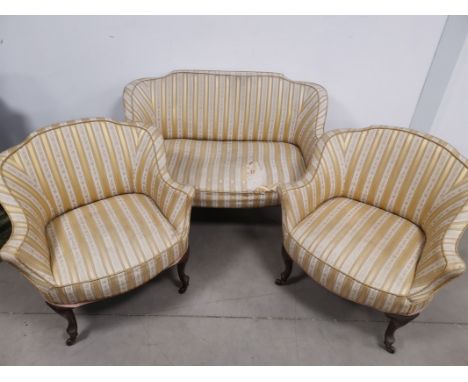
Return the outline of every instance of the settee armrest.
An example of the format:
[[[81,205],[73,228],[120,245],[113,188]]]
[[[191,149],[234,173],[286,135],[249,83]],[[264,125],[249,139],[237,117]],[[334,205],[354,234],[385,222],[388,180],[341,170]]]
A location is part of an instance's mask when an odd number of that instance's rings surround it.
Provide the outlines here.
[[[315,144],[320,137],[324,134],[324,128],[328,106],[328,97],[326,89],[317,84],[309,84],[308,91],[304,99],[301,110],[298,116],[294,130],[295,132],[294,140],[296,144],[300,149],[304,159],[307,168],[310,166],[314,150]]]

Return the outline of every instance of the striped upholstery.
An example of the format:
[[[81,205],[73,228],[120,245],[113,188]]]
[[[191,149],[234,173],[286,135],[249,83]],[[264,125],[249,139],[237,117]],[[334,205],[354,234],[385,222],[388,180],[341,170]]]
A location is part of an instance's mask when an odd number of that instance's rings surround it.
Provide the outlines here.
[[[430,301],[437,290],[445,283],[461,274],[466,266],[457,251],[457,243],[468,223],[468,163],[455,149],[439,139],[411,130],[377,126],[360,130],[339,130],[325,134],[318,142],[311,167],[306,176],[295,184],[281,186],[281,200],[283,211],[284,246],[291,257],[315,280],[342,297],[390,313],[410,315],[420,312]]]
[[[415,225],[407,220],[378,208],[351,199],[339,197],[327,200],[294,228],[290,235],[299,254],[296,260],[310,274],[330,289],[339,290],[339,294],[355,300],[359,298],[363,303],[384,308],[384,293],[379,295],[378,291],[400,296],[406,295],[410,290],[416,267],[425,239],[424,233]],[[309,251],[313,256],[308,255]]]
[[[92,281],[105,278],[100,288],[110,287],[107,283],[107,277],[124,272],[128,269],[144,264],[143,268],[145,272],[149,273],[149,264],[157,259],[163,263],[159,268],[166,268],[174,263],[174,259],[162,258],[163,253],[177,243],[178,239],[177,233],[157,207],[152,199],[142,194],[123,194],[98,201],[70,211],[52,220],[46,227],[46,232],[50,250],[52,271],[57,284],[61,286]],[[135,278],[143,271],[135,272]],[[112,287],[118,290],[118,283]]]
[[[168,164],[168,171],[174,175],[175,180],[182,184],[188,184],[194,186],[196,190],[194,202],[198,205],[206,207],[257,207],[261,205],[271,205],[279,203],[276,187],[278,183],[290,183],[300,178],[305,172],[305,165],[300,150],[292,144],[281,142],[239,141],[218,141],[179,139],[165,141]]]
[[[181,140],[180,146],[186,148],[192,145],[184,140],[236,142],[280,142],[297,146],[307,167],[311,160],[314,144],[323,131],[327,107],[327,98],[325,90],[319,85],[308,83],[290,81],[281,74],[258,72],[186,71],[177,71],[160,78],[147,78],[136,80],[125,87],[123,99],[126,119],[161,126],[165,140]],[[265,196],[261,189],[250,188],[240,191],[237,183],[220,193],[217,183],[216,187],[208,189],[198,189],[198,183],[192,183],[198,190],[195,205],[202,206],[248,207],[252,205],[258,207],[277,204],[279,199],[275,188],[271,190],[272,195]],[[269,161],[289,168],[279,168],[275,172],[286,174],[296,163],[285,164],[283,158],[275,158]],[[244,157],[237,158],[235,151],[224,153],[225,161],[244,162]],[[175,163],[173,168],[184,167],[186,155],[181,153],[170,158],[176,161],[180,159],[181,163]],[[276,180],[273,176],[264,186],[271,189]],[[209,163],[209,159],[200,158],[197,163],[201,165]],[[233,144],[217,147],[228,150],[237,146]],[[303,175],[302,168],[295,170],[298,179]],[[173,178],[181,179],[183,176],[171,171]],[[221,164],[226,167],[231,166],[229,162]],[[193,153],[192,156],[205,155]],[[292,177],[286,180],[296,180]],[[266,168],[261,170],[270,171]]]
[[[0,157],[0,201],[12,221],[12,235],[0,252],[1,258],[13,264],[36,286],[47,301],[57,305],[85,303],[121,293],[143,283],[180,259],[186,250],[191,203],[194,191],[190,186],[180,186],[171,180],[165,168],[164,146],[159,129],[101,119],[89,119],[53,125],[35,132],[24,142]],[[91,271],[90,252],[104,260],[110,257],[122,260],[122,249],[117,253],[108,247],[109,238],[115,233],[108,224],[109,216],[103,213],[99,222],[87,220],[86,216],[96,217],[96,211],[109,211],[112,205],[112,216],[132,219],[134,229],[145,225],[150,217],[158,216],[160,220],[153,220],[158,229],[151,238],[153,245],[141,253],[141,242],[124,245],[127,257],[134,260],[121,263],[121,268],[107,261],[101,264],[102,268]],[[96,248],[90,248],[97,223],[104,234],[99,238],[107,242],[95,242]],[[63,250],[65,232],[70,240],[76,239],[70,252]],[[112,220],[116,231],[120,232],[125,222]],[[143,213],[143,206],[148,206],[151,198],[153,205]],[[154,250],[152,260],[148,261],[150,248]],[[80,257],[89,261],[71,261]],[[86,235],[88,240],[77,239]],[[108,284],[102,279],[108,276]]]

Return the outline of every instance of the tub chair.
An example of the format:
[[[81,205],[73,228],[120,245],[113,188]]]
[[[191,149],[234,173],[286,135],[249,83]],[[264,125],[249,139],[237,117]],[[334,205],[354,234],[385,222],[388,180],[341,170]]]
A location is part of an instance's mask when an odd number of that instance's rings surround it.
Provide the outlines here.
[[[359,130],[339,130],[325,134],[318,142],[311,163],[311,169],[304,179],[294,185],[283,185],[280,190],[283,218],[283,256],[286,267],[277,282],[280,286],[287,282],[294,261],[314,280],[332,292],[348,300],[374,308],[385,313],[390,320],[384,339],[385,349],[393,354],[395,330],[413,320],[429,303],[440,288],[465,270],[465,265],[458,253],[457,245],[468,223],[468,162],[445,142],[425,134],[409,130],[390,127],[377,126]]]
[[[0,257],[18,269],[37,289],[48,305],[68,321],[66,345],[75,343],[78,333],[73,309],[79,306],[121,294],[131,290],[150,280],[166,268],[176,265],[181,282],[180,293],[184,293],[190,280],[183,270],[188,258],[188,237],[190,213],[194,190],[189,186],[180,186],[170,179],[166,170],[163,141],[158,129],[101,119],[88,119],[58,124],[39,130],[28,137],[25,141],[0,157],[0,202],[11,220],[12,230],[10,238],[0,251]]]
[[[196,189],[194,206],[211,207],[261,207],[279,204],[277,184],[297,181],[304,175],[312,157],[315,140],[323,134],[327,105],[326,91],[320,86],[311,83],[291,81],[281,74],[254,72],[190,71],[177,71],[160,78],[145,78],[134,81],[126,86],[123,97],[126,121],[138,121],[162,127],[168,160],[168,171],[178,183],[191,185]]]

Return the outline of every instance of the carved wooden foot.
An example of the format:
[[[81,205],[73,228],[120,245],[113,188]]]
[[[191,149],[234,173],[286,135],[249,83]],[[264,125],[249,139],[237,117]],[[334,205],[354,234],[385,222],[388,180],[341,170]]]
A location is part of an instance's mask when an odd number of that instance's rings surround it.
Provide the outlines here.
[[[285,285],[292,271],[292,268],[293,264],[292,260],[288,254],[283,245],[281,255],[282,253],[283,260],[285,264],[285,268],[283,272],[281,273],[280,278],[276,279],[275,282],[278,285]]]
[[[410,316],[404,316],[392,314],[386,314],[390,321],[385,333],[385,337],[384,341],[385,349],[390,353],[395,353],[395,348],[393,345],[395,341],[394,333],[398,329],[404,326],[416,318],[419,314],[414,315]]]
[[[182,285],[181,286],[178,291],[181,294],[185,293],[189,284],[189,276],[185,274],[185,266],[188,260],[189,256],[190,249],[188,248],[186,252],[182,258],[177,265],[177,269],[178,275]]]
[[[46,302],[49,307],[57,313],[66,319],[68,323],[67,329],[66,330],[69,336],[69,337],[66,341],[66,346],[70,346],[74,344],[78,335],[78,331],[76,319],[72,308],[65,308],[53,305]]]

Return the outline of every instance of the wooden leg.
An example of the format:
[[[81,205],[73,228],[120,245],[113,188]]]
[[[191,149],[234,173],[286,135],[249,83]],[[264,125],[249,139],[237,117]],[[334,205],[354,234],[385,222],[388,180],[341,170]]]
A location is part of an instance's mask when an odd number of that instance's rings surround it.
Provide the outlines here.
[[[404,326],[416,318],[420,314],[409,316],[404,316],[392,314],[386,314],[390,321],[385,333],[385,337],[384,341],[385,349],[390,353],[395,353],[395,348],[393,345],[395,341],[394,333],[398,329]]]
[[[182,258],[177,265],[177,269],[178,275],[182,285],[179,289],[179,293],[182,294],[186,291],[189,284],[189,276],[185,274],[185,267],[188,260],[189,256],[190,249],[188,248],[186,252]]]
[[[292,268],[293,264],[292,260],[288,254],[283,245],[282,250],[282,257],[285,264],[285,268],[283,272],[281,273],[280,278],[276,279],[275,283],[278,285],[285,285],[292,271]]]
[[[68,324],[66,331],[70,337],[66,340],[66,346],[70,346],[74,344],[78,335],[78,331],[76,319],[72,308],[65,308],[53,305],[46,302],[46,303],[50,308],[63,317],[67,320]]]

